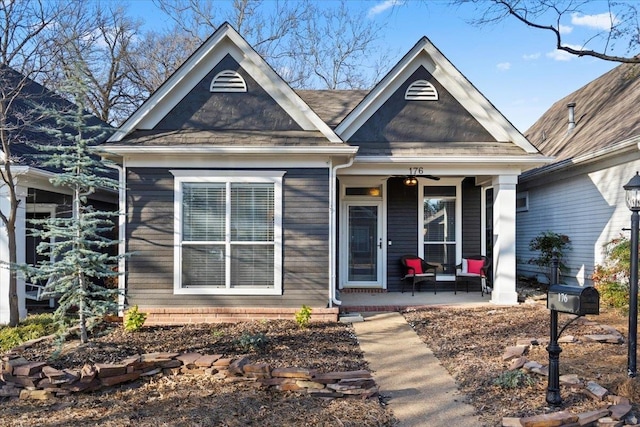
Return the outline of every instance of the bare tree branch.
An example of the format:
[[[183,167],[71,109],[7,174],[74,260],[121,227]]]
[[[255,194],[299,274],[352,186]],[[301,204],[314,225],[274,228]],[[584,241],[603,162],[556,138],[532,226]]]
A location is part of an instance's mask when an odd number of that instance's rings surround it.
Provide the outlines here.
[[[639,23],[640,3],[623,3],[610,0],[598,4],[606,4],[609,23],[608,28],[593,28],[593,34],[581,43],[582,47],[577,48],[566,43],[563,37],[562,26],[570,24],[574,18],[586,15],[584,11],[587,4],[594,4],[587,1],[565,0],[453,0],[454,4],[474,3],[480,15],[472,21],[476,25],[484,25],[499,22],[511,17],[532,28],[551,32],[554,36],[556,49],[560,50],[579,57],[592,57],[607,61],[626,63],[640,63],[640,27]],[[616,44],[619,40],[626,44],[623,55],[616,53]],[[553,20],[553,24],[545,23]]]
[[[0,172],[2,192],[9,202],[9,210],[0,212],[0,220],[6,231],[9,258],[7,264],[1,267],[9,269],[10,274],[8,299],[9,303],[9,326],[17,326],[19,319],[17,288],[17,250],[16,227],[17,213],[20,202],[17,192],[17,184],[13,169],[13,158],[12,151],[14,144],[21,142],[21,132],[27,123],[21,123],[19,117],[20,112],[16,110],[16,100],[29,97],[25,90],[30,79],[41,71],[42,59],[41,54],[45,45],[43,37],[46,31],[63,13],[66,6],[63,2],[21,1],[0,1],[0,145],[2,149]]]

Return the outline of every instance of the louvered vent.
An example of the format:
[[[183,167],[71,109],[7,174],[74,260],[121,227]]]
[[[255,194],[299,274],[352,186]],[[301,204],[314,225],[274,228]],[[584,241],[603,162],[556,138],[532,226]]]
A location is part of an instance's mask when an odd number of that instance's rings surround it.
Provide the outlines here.
[[[405,95],[405,100],[422,101],[434,101],[438,100],[438,94],[436,88],[429,82],[425,80],[417,80],[410,85],[407,89]]]
[[[216,75],[213,79],[210,88],[210,92],[246,92],[247,90],[246,84],[244,79],[236,72],[232,70],[224,70]]]

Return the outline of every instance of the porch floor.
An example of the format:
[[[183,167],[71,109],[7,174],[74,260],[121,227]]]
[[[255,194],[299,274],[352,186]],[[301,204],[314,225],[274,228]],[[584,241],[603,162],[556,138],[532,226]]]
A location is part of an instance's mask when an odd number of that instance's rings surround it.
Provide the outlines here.
[[[366,292],[361,291],[357,292],[340,292],[340,299],[343,303],[340,306],[340,313],[398,311],[413,307],[438,306],[481,306],[490,304],[491,296],[486,293],[483,297],[480,292],[470,292],[460,291],[456,294],[452,291],[440,291],[436,294],[431,291],[428,290],[420,292],[416,292],[413,297],[410,292]]]

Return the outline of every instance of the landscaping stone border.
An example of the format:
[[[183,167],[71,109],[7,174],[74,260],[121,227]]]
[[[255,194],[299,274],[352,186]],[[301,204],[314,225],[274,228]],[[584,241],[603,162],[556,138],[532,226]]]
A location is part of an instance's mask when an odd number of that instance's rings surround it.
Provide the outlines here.
[[[2,372],[0,378],[0,397],[18,397],[22,399],[48,399],[80,392],[90,392],[136,380],[146,376],[187,374],[194,375],[207,375],[219,381],[232,382],[245,382],[259,388],[280,391],[292,391],[318,397],[333,398],[356,397],[366,399],[377,395],[379,389],[368,370],[322,373],[315,370],[295,367],[283,368],[271,368],[267,363],[251,363],[246,357],[234,358],[226,358],[221,355],[209,355],[197,353],[176,353],[164,352],[138,355],[130,357],[116,364],[104,363],[86,364],[80,369],[69,369],[59,370],[49,366],[44,362],[30,362],[17,353],[12,353],[2,356]]]

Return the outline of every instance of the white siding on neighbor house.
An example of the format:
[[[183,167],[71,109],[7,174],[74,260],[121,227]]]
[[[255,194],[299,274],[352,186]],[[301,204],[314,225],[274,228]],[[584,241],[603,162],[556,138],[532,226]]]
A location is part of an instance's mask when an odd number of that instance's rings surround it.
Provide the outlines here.
[[[527,211],[517,213],[517,250],[518,274],[530,277],[535,276],[539,271],[535,266],[526,262],[538,254],[529,250],[529,242],[542,232],[549,231],[567,235],[570,239],[572,248],[564,262],[571,270],[561,277],[566,284],[592,285],[591,277],[595,265],[602,263],[604,258],[603,250],[605,244],[613,238],[623,234],[629,238],[629,231],[622,231],[630,226],[630,217],[631,213],[625,205],[623,187],[640,167],[640,160],[635,159],[621,164],[608,164],[598,170],[575,167],[576,173],[563,178],[551,173],[537,180],[534,187],[532,182],[520,186],[528,192],[529,202]]]

